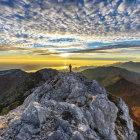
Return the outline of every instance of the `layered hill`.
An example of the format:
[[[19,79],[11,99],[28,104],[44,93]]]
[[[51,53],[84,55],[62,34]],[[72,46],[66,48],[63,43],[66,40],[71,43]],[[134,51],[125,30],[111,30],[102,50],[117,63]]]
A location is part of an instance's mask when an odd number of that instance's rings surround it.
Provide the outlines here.
[[[134,71],[132,72],[140,73],[140,62],[136,62],[131,61],[127,62],[120,62],[114,63],[110,65],[103,65],[103,67],[107,67],[111,66],[120,68],[125,69],[129,71]],[[81,67],[77,67],[73,68],[73,71],[76,72],[81,72],[87,69],[91,69],[96,68],[101,66],[79,66]]]
[[[111,67],[99,67],[92,69],[88,69],[82,72],[85,76],[92,80],[94,79],[98,81],[99,81],[100,84],[107,89],[107,91],[112,93],[112,94],[120,97],[120,96],[125,100],[128,105],[133,106],[140,106],[140,98],[138,98],[140,95],[140,74],[126,70],[127,69],[116,68],[118,67],[109,66]]]
[[[131,61],[127,62],[122,63],[124,62],[114,63],[112,66],[128,69],[126,70],[133,71],[139,73],[140,73],[140,62],[136,62]]]
[[[27,73],[19,69],[14,69],[10,70],[0,71],[0,112],[1,114],[5,114],[8,113],[9,110],[13,109],[19,105],[23,103],[24,99],[40,84],[45,81],[50,79],[55,76],[58,72],[55,70],[49,69],[45,69],[38,71],[34,73]]]
[[[127,80],[128,81],[138,84],[140,84],[140,74],[135,72],[129,71],[125,69],[120,68],[112,66],[108,66],[110,67],[99,67],[91,69],[87,69],[81,72],[84,74],[84,75],[90,79],[94,79],[98,80],[101,84],[101,85],[105,86],[106,85],[112,84],[113,81],[111,80],[116,76],[121,77]]]
[[[90,80],[85,77],[80,73],[59,73],[51,80],[47,81],[43,83],[38,87],[27,97],[22,105],[8,113],[8,114],[4,116],[0,116],[0,137],[1,140],[35,140],[33,139],[42,140],[80,140],[99,140],[103,139],[112,140],[136,140],[136,134],[133,129],[133,124],[131,119],[129,115],[129,111],[127,107],[121,98],[117,98],[111,95],[106,94],[105,89],[99,86],[98,82],[94,80]]]

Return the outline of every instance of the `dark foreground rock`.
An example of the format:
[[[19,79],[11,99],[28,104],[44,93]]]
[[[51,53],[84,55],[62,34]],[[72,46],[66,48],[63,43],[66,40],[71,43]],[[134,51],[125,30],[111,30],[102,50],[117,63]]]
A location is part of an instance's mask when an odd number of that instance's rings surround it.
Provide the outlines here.
[[[133,129],[133,124],[131,119],[129,115],[129,111],[122,99],[107,95],[105,89],[98,85],[97,81],[93,81],[89,80],[79,73],[60,73],[52,80],[47,82],[40,86],[31,94],[27,97],[23,104],[16,109],[12,111],[8,114],[4,116],[0,116],[0,140],[118,140],[136,140],[136,134]]]

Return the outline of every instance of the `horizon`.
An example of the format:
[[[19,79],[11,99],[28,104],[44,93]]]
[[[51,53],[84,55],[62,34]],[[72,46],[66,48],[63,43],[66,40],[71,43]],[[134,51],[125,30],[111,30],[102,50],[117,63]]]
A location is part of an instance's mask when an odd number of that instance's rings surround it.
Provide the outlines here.
[[[118,62],[114,61],[99,61],[101,62],[95,61],[97,62],[89,61],[83,61],[81,60],[79,65],[79,61],[61,60],[52,60],[48,61],[48,59],[46,62],[41,60],[39,61],[33,61],[35,62],[31,61],[27,62],[28,61],[23,62],[15,60],[17,62],[12,62],[4,63],[6,62],[1,63],[1,65],[0,70],[17,69],[21,69],[28,72],[32,72],[45,68],[50,68],[60,70],[64,70],[68,68],[69,64],[73,64],[72,65],[73,68],[77,67],[88,66],[99,66],[110,65]]]
[[[8,70],[19,69],[26,72],[30,73],[31,72],[36,72],[42,69],[55,69],[59,71],[63,71],[65,72],[69,71],[69,63],[68,65],[64,64],[66,65],[56,66],[57,67],[51,66],[53,67],[49,66],[48,67],[46,66],[38,66],[38,64],[30,66],[32,65],[29,65],[29,67],[26,63],[25,65],[21,66],[23,65],[19,66],[20,65],[15,66],[17,65],[11,66],[10,66],[5,69],[4,68],[0,68],[0,71],[4,71]],[[140,63],[140,62],[134,61],[125,61],[121,62],[121,61],[119,62],[110,63],[108,64],[104,64],[100,65],[98,64],[100,63],[96,63],[99,65],[79,65],[81,66],[73,65],[72,66],[73,72],[77,72],[78,69],[79,73],[81,71],[83,71],[79,69],[81,68],[84,67],[87,67],[82,69],[84,70],[89,69],[90,69],[90,67],[96,68],[97,67],[110,67],[108,66],[119,67],[114,65],[117,64],[121,63],[123,64],[132,62],[133,63]],[[130,71],[132,71],[128,69],[126,68],[124,68]],[[134,71],[132,69],[133,73]],[[138,71],[137,73],[139,73]]]
[[[140,62],[140,20],[139,16],[140,8],[140,0],[114,0],[106,1],[98,0],[100,1],[92,0],[40,0],[36,1],[18,0],[0,0],[0,9],[1,7],[0,16],[0,69],[19,68],[28,71],[35,71],[42,68],[47,67],[62,69],[71,63],[74,67],[78,67],[86,65],[90,66],[95,65],[97,66],[129,61]]]

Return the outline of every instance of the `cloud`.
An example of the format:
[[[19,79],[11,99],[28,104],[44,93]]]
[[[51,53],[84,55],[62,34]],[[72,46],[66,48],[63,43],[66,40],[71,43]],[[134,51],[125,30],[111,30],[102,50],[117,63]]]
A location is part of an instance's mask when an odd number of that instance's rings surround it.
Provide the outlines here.
[[[95,60],[93,61],[97,60],[108,61],[129,61],[136,58],[137,57],[111,57],[113,58],[105,57],[98,57],[86,58],[82,57],[76,58],[78,57],[69,58],[72,60]]]
[[[30,55],[28,54],[40,55],[45,54],[46,55],[57,54],[53,49],[52,51],[46,48],[41,48],[43,49],[37,48],[33,48],[35,47],[30,48],[29,46],[29,48],[25,47],[27,48],[21,47],[16,47],[12,45],[10,45],[0,44],[0,52],[17,52],[17,53],[22,51],[22,53],[26,52],[24,53]]]
[[[28,50],[26,48],[16,47],[15,47],[11,45],[7,45],[5,46],[4,44],[0,44],[0,51],[23,51]]]
[[[126,49],[133,48],[138,49],[139,48],[140,50],[140,45],[130,45],[126,44],[126,45],[121,44],[123,45],[119,44],[118,45],[114,45],[104,46],[92,49],[89,49],[77,51],[70,52],[73,53],[107,53],[108,50],[112,50],[115,49],[113,50],[120,49],[118,50],[122,49]],[[120,52],[122,51],[117,51]]]
[[[14,45],[18,47],[26,48],[30,48],[34,47],[38,50],[36,47],[45,47],[49,49],[51,47],[54,51],[58,46],[58,53],[60,49],[65,47],[68,51],[70,48],[77,49],[85,49],[87,43],[94,42],[110,42],[112,43],[120,41],[136,40],[140,40],[140,17],[140,1],[138,0],[101,0],[33,0],[0,0],[0,43]]]

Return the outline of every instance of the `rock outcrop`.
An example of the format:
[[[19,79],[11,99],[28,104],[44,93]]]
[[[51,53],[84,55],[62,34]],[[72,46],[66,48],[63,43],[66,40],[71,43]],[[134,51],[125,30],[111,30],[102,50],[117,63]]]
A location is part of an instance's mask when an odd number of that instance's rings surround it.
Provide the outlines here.
[[[4,116],[0,116],[0,140],[118,140],[136,140],[136,134],[133,129],[133,124],[131,119],[129,115],[129,111],[122,99],[107,95],[105,89],[99,86],[98,82],[94,80],[89,80],[80,73],[60,73],[52,80],[47,82],[40,86],[31,94],[26,98],[23,104],[16,109],[12,111],[8,114]]]

